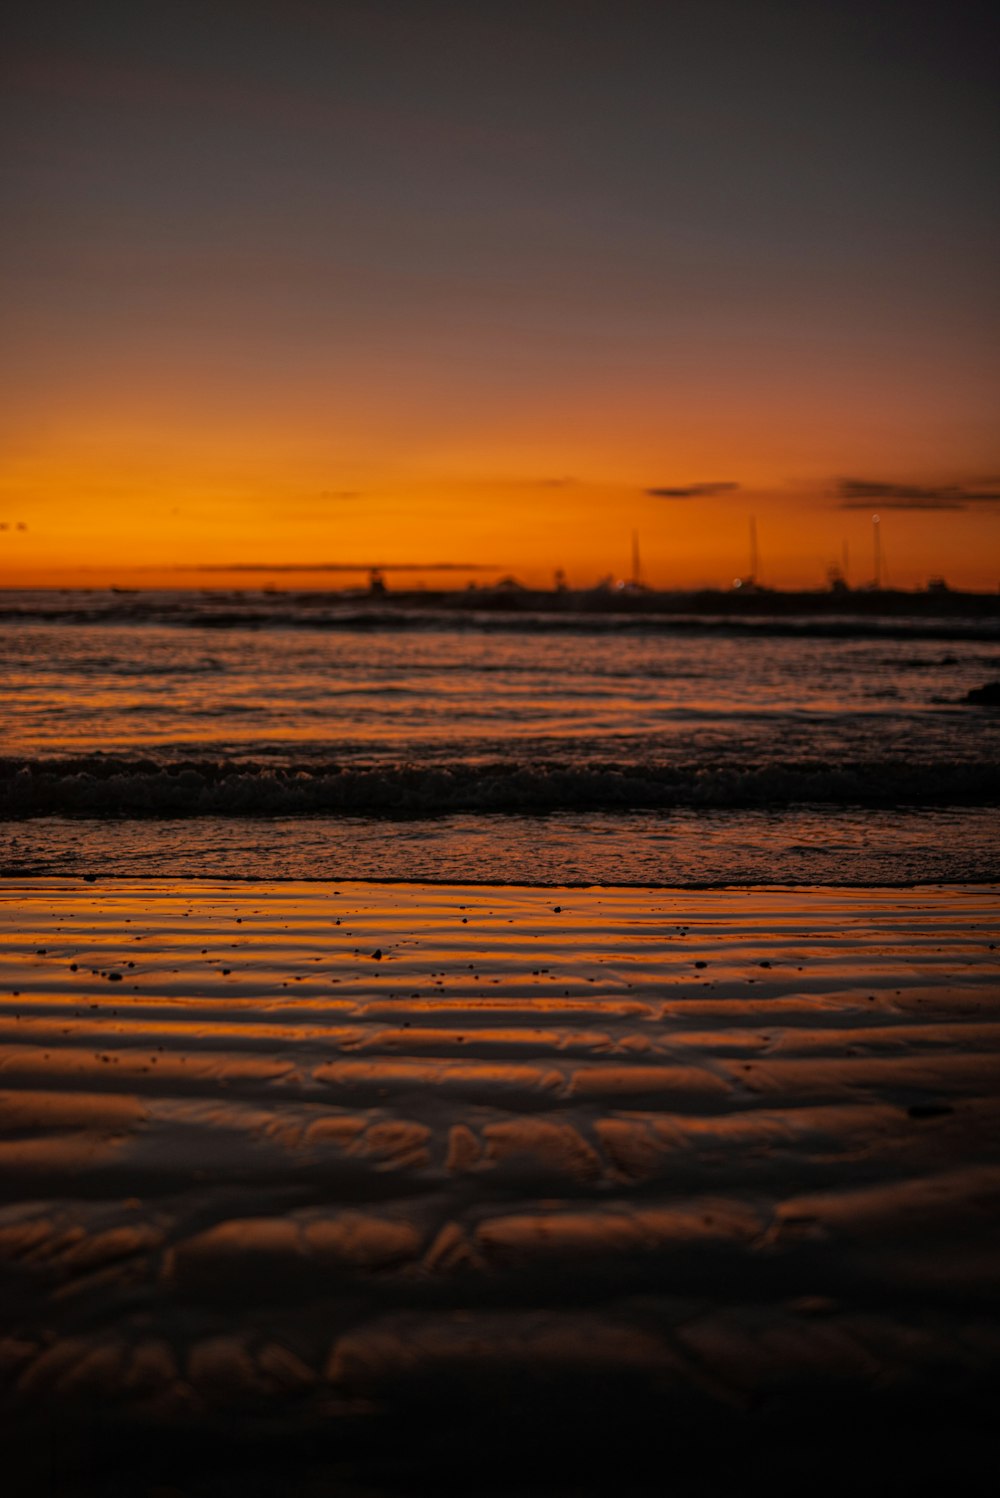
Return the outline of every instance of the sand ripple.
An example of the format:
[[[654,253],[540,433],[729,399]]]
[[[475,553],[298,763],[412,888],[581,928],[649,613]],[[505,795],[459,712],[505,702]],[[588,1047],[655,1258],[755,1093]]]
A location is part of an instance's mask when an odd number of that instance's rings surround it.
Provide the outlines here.
[[[981,1399],[1000,1358],[1000,962],[995,891],[680,893],[357,886],[229,886],[41,881],[5,891],[0,913],[1,1380],[19,1420],[115,1418],[190,1431],[224,1419],[298,1430],[408,1418],[433,1391],[474,1421],[494,1391],[572,1389],[582,1411],[608,1373],[626,1382],[634,1407],[716,1418],[720,1412],[798,1409],[831,1389],[868,1400]]]

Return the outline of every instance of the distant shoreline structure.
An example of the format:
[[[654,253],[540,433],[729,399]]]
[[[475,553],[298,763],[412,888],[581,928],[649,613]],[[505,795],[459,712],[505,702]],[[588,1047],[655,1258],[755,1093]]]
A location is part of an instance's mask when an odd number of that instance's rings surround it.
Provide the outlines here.
[[[629,586],[582,589],[537,589],[500,584],[459,590],[399,589],[374,599],[360,590],[343,590],[335,595],[354,604],[370,602],[373,607],[404,610],[443,609],[535,614],[705,615],[764,616],[804,614],[841,615],[889,615],[900,614],[1000,617],[1000,593],[939,589],[786,590],[757,587],[722,589],[661,590]]]
[[[499,584],[437,589],[407,587],[373,591],[367,588],[278,587],[182,586],[176,588],[92,585],[31,587],[0,584],[0,618],[35,613],[33,605],[14,601],[27,595],[54,597],[113,595],[120,604],[166,594],[178,596],[200,595],[247,602],[251,599],[290,599],[306,616],[313,609],[343,606],[383,616],[431,611],[515,615],[583,615],[639,617],[700,616],[766,618],[798,616],[980,618],[1000,620],[1000,593],[933,587],[919,590],[889,589],[784,589],[762,587],[677,589],[663,590],[629,585],[576,589],[563,586],[549,590],[524,587],[507,578]]]

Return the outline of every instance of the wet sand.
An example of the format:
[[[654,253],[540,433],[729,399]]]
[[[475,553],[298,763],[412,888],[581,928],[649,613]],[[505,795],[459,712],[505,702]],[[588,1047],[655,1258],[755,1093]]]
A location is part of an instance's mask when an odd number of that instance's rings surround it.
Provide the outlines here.
[[[29,1492],[132,1493],[634,1492],[754,1491],[837,1482],[948,1481],[994,1450],[991,1383],[1000,1366],[1000,910],[996,888],[710,891],[33,880],[0,889],[1,1375],[9,1457]]]

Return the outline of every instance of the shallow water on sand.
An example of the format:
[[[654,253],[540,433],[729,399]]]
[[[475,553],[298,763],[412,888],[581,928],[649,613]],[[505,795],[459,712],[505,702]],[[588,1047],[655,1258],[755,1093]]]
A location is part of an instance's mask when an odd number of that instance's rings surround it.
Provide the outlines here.
[[[541,816],[472,814],[404,819],[361,817],[113,819],[46,817],[0,825],[0,871],[6,875],[66,875],[235,879],[353,879],[543,885],[669,886],[840,885],[844,886],[973,883],[991,880],[998,873],[998,821],[993,808],[864,808],[794,807],[762,811],[562,812]]]

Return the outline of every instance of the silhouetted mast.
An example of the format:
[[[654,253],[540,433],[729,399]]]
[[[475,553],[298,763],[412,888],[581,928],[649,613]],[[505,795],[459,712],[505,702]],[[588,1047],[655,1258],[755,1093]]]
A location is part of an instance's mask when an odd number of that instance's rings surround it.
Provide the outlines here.
[[[632,535],[632,565],[631,578],[633,586],[638,587],[641,585],[641,573],[638,531],[633,530]]]
[[[874,567],[874,586],[876,590],[881,589],[882,577],[882,553],[880,527],[880,518],[878,514],[872,515],[873,535]]]
[[[752,586],[756,586],[758,570],[758,550],[756,520],[752,515],[749,520],[750,542],[750,566],[749,581]]]

